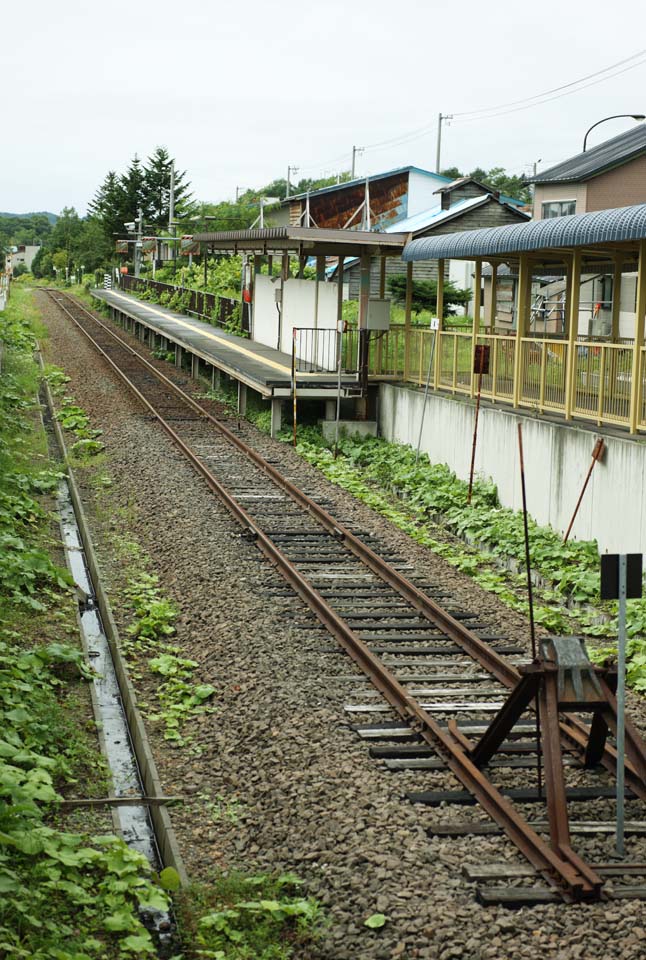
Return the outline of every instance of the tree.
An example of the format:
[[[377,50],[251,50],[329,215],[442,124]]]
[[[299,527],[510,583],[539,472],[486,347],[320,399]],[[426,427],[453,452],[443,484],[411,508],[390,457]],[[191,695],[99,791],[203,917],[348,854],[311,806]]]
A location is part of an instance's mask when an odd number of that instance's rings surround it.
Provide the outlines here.
[[[103,232],[107,252],[112,250],[114,244],[115,234],[123,233],[126,219],[125,198],[125,194],[119,178],[115,171],[109,171],[102,183],[95,193],[94,197],[88,206],[88,216],[99,224]]]
[[[423,310],[435,312],[437,305],[437,281],[433,279],[412,281],[412,309],[416,314]],[[452,308],[456,305],[467,305],[472,299],[472,291],[458,288],[451,282],[445,280],[443,287],[444,295],[443,317],[453,316],[456,311]],[[404,303],[406,298],[406,275],[402,274],[392,275],[388,280],[388,286],[395,302]]]
[[[145,175],[139,158],[136,153],[125,174],[120,177],[118,182],[120,197],[120,214],[123,220],[118,230],[123,231],[125,222],[134,221],[141,207],[146,215],[147,193],[145,183]]]
[[[169,224],[170,203],[171,167],[174,162],[165,147],[159,145],[148,159],[143,172],[143,205],[146,221],[158,228],[167,228]],[[195,215],[197,210],[190,191],[190,184],[186,179],[186,171],[180,171],[175,168],[174,183],[174,215],[176,219],[181,220]]]

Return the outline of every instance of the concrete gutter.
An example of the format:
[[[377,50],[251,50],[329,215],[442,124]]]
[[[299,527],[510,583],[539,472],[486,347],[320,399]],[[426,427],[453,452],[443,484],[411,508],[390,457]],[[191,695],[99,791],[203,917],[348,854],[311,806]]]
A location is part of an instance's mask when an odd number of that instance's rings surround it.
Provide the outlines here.
[[[144,789],[145,795],[152,798],[163,798],[164,794],[143,720],[137,705],[136,695],[121,648],[118,631],[103,584],[103,580],[79,490],[73,471],[69,463],[67,448],[62,428],[56,419],[53,398],[49,384],[43,379],[43,390],[51,415],[55,437],[62,456],[71,498],[74,509],[89,570],[95,591],[99,610],[107,637],[116,673],[120,693]],[[188,878],[181,855],[179,845],[168,810],[163,803],[155,803],[148,806],[163,864],[176,870],[182,886],[188,885]],[[39,361],[42,369],[43,363],[39,353]]]

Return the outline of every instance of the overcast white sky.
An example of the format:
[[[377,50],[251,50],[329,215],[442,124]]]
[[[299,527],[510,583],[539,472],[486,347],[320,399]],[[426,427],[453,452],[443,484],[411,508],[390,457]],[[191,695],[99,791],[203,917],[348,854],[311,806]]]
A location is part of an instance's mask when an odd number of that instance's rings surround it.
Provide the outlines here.
[[[562,0],[441,3],[431,0],[330,0],[321,3],[268,0],[183,0],[108,0],[33,0],[3,5],[0,56],[4,84],[0,184],[0,210],[19,212],[75,206],[81,213],[109,168],[122,172],[135,152],[145,158],[157,144],[165,145],[189,173],[197,200],[232,199],[236,187],[258,186],[286,173],[287,164],[300,165],[300,175],[317,176],[349,168],[352,145],[373,144],[431,126],[425,135],[398,146],[366,150],[356,167],[359,174],[411,163],[434,170],[436,114],[473,111],[530,96],[583,77],[646,48],[646,4],[641,0],[623,0],[615,5],[592,0]],[[457,119],[444,130],[442,164],[463,168],[503,166],[513,172],[527,171],[539,158],[545,167],[579,151],[586,127],[609,113],[646,113],[646,63],[578,93],[506,115],[473,121]],[[632,125],[633,120],[610,121],[591,135],[591,145]]]

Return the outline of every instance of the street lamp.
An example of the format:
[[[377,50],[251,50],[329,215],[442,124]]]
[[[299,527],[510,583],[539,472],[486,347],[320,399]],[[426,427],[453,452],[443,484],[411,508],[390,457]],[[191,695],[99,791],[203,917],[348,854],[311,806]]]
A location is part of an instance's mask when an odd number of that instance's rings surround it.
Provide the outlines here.
[[[637,121],[642,121],[646,119],[646,115],[636,114],[620,114],[618,115],[613,115],[602,119],[593,124],[586,132],[583,143],[583,152],[586,152],[587,139],[590,132],[599,125],[609,120],[620,118],[631,118]]]

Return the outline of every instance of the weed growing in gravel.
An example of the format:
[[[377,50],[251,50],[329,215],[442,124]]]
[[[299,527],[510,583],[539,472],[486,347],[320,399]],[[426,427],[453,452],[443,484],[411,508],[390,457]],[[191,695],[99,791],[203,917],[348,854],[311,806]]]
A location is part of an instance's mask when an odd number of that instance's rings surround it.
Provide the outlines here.
[[[124,643],[124,650],[135,663],[140,655],[157,654],[147,660],[148,669],[162,678],[155,691],[159,706],[158,711],[146,713],[149,720],[164,724],[164,738],[178,746],[186,745],[189,739],[183,735],[182,729],[188,719],[211,709],[205,705],[215,692],[215,688],[209,684],[196,684],[191,680],[199,664],[195,661],[182,657],[180,648],[167,642],[175,633],[175,622],[178,612],[172,602],[160,595],[158,577],[141,572],[137,577],[129,579],[125,595],[137,618],[126,630],[127,639]]]
[[[64,430],[70,431],[76,437],[76,441],[71,448],[71,452],[75,459],[82,463],[104,451],[104,444],[97,439],[102,435],[103,430],[91,428],[89,415],[78,405],[72,396],[63,396],[56,418],[60,423]],[[55,395],[61,396],[63,386],[69,379],[57,368],[50,368],[46,373],[46,377],[53,386]]]
[[[526,613],[522,515],[499,505],[495,486],[488,481],[476,480],[472,505],[466,506],[466,483],[460,480],[444,465],[432,464],[426,454],[416,464],[412,448],[380,439],[341,437],[339,458],[335,460],[327,442],[316,428],[302,428],[297,451],[335,483],[343,487],[408,533],[411,537],[445,558],[448,563],[470,576],[485,589],[495,593],[508,607]],[[533,568],[549,586],[537,590],[536,621],[550,632],[582,632],[591,637],[612,637],[616,635],[616,605],[599,602],[599,557],[596,543],[581,541],[563,544],[559,534],[530,520],[530,541]],[[646,601],[633,601],[629,612],[632,664],[629,676],[635,689],[646,689]],[[473,543],[442,542],[440,538],[446,530]],[[516,573],[501,567],[511,557],[518,564]],[[613,647],[604,648],[594,657],[605,657],[613,654]]]
[[[213,798],[208,794],[198,794],[197,798],[200,803],[200,809],[206,810],[214,822],[219,822],[225,819],[234,825],[238,823],[240,813],[241,803],[237,798],[228,798],[221,794],[216,794]]]
[[[235,871],[214,877],[211,883],[192,886],[178,894],[176,901],[179,922],[187,947],[182,955],[187,959],[212,957],[218,960],[289,960],[297,947],[301,950],[315,938],[322,923],[322,912],[316,900],[298,895],[299,879],[290,873],[272,877],[264,874],[248,877]]]

